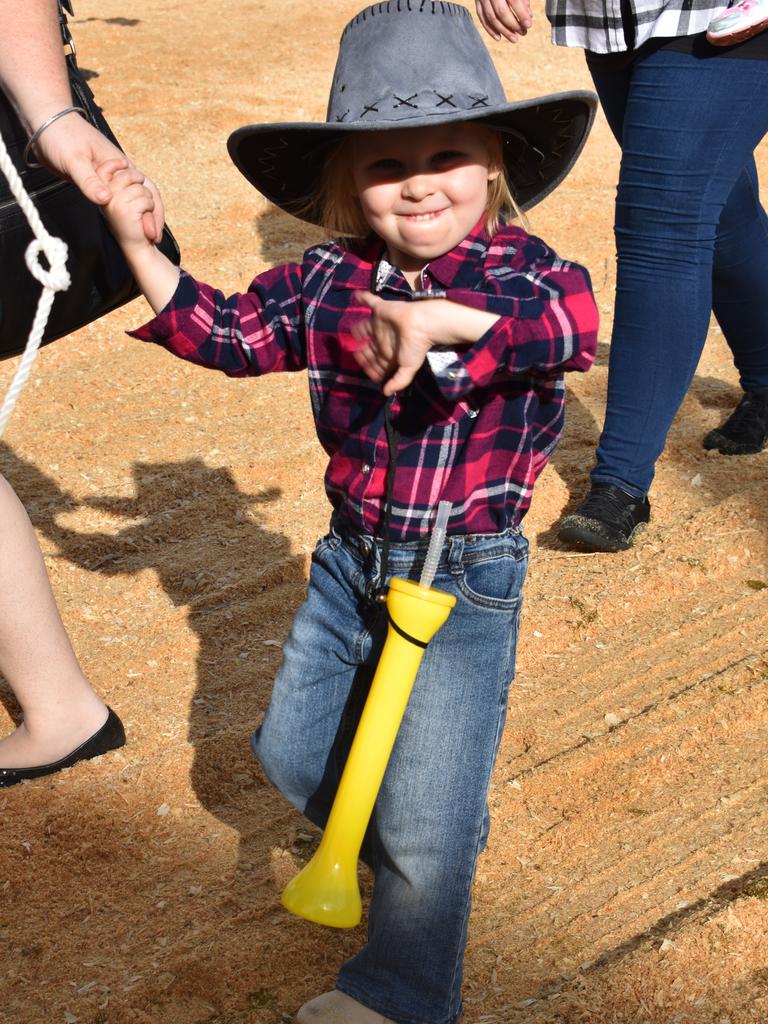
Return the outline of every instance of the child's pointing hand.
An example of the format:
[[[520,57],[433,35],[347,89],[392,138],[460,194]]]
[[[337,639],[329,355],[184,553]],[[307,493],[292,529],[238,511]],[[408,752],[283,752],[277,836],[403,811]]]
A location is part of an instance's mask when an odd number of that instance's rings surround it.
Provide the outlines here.
[[[386,300],[370,292],[355,292],[355,300],[370,309],[371,317],[352,326],[352,334],[361,345],[353,354],[366,375],[376,382],[383,382],[383,393],[388,396],[410,384],[433,345],[462,346],[472,345],[500,319],[496,314],[462,305],[444,298],[431,298],[421,301]]]
[[[408,386],[423,363],[427,354],[436,340],[429,328],[431,318],[427,308],[431,303],[386,300],[370,292],[355,292],[355,300],[371,309],[371,317],[354,325],[351,333],[363,345],[353,353],[360,366],[371,380],[382,382],[384,395],[390,395]]]

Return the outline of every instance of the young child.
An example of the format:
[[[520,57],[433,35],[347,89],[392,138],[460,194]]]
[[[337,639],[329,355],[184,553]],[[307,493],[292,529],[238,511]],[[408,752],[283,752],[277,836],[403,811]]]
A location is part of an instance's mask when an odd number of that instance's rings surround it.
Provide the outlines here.
[[[366,945],[338,974],[337,988],[306,1003],[296,1017],[303,1024],[450,1024],[460,1016],[462,971],[474,867],[488,835],[487,791],[506,712],[527,556],[521,525],[535,482],[562,433],[565,370],[587,370],[595,352],[597,315],[586,270],[557,257],[543,242],[504,222],[515,212],[508,179],[522,208],[533,205],[562,181],[580,150],[594,114],[594,96],[580,91],[508,104],[488,53],[463,6],[390,2],[365,9],[344,30],[325,124],[248,125],[229,138],[229,153],[246,176],[268,199],[343,238],[309,249],[302,259],[256,276],[247,292],[228,297],[178,270],[147,242],[140,221],[153,204],[142,179],[130,170],[115,173],[107,215],[157,318],[133,333],[184,358],[238,376],[307,369],[317,434],[329,458],[324,484],[333,509],[329,532],[315,549],[306,599],[295,619],[264,721],[253,737],[253,749],[270,778],[296,807],[322,828],[386,633],[386,612],[376,598],[391,575],[418,580],[438,501],[452,502],[448,536],[434,585],[458,598],[450,618],[427,648],[380,792],[362,854],[375,873]]]
[[[768,0],[738,0],[734,4],[714,17],[708,27],[706,38],[713,45],[727,46],[745,41],[768,27]]]

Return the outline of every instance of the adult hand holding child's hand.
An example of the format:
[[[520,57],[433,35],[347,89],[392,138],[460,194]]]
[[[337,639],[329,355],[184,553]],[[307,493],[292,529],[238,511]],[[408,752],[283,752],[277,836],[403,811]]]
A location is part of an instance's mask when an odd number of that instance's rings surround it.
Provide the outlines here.
[[[110,200],[110,191],[105,185],[104,171],[105,167],[113,173],[120,169],[137,170],[128,158],[100,132],[76,113],[72,113],[48,126],[35,145],[35,154],[40,160],[57,173],[71,180],[89,200],[99,205],[105,205]],[[153,190],[154,205],[144,221],[144,231],[149,242],[159,242],[162,236],[164,221],[163,205],[158,192]],[[153,189],[151,183],[147,182],[148,188]]]
[[[122,161],[116,159],[105,162],[98,167],[99,179],[108,192],[107,213],[113,231],[125,250],[151,245],[154,240],[154,218],[157,190],[144,173],[132,166],[125,166]]]
[[[146,298],[156,313],[164,309],[175,292],[181,271],[153,243],[154,218],[159,208],[162,213],[162,204],[155,184],[134,166],[124,167],[121,160],[109,160],[98,167],[99,178],[110,194],[105,211],[111,230],[122,249],[131,270]]]

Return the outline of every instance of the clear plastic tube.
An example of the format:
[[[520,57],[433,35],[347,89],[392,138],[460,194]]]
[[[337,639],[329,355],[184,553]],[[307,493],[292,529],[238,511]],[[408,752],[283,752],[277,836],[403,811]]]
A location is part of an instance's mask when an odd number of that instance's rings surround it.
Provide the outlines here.
[[[438,505],[437,513],[419,583],[420,588],[430,589],[438,566],[441,552],[444,544],[449,516],[452,507],[451,502],[441,501]]]

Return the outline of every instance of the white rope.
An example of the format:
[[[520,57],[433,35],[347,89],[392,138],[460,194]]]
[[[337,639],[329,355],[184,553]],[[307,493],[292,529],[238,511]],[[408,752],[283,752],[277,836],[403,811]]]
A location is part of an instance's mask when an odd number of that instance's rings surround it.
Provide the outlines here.
[[[52,235],[46,230],[32,201],[25,189],[0,134],[0,168],[8,181],[12,193],[28,222],[35,236],[26,249],[25,260],[30,273],[42,284],[43,289],[21,361],[0,409],[0,437],[2,435],[28,377],[42,340],[56,292],[68,290],[70,283],[70,277],[66,267],[68,251],[64,241]],[[51,268],[47,271],[38,259],[43,252]]]

